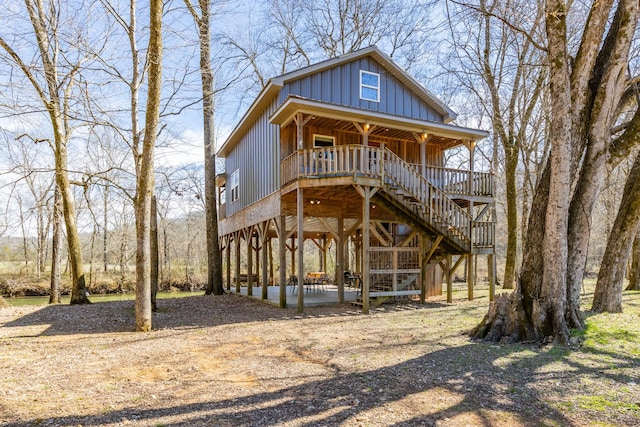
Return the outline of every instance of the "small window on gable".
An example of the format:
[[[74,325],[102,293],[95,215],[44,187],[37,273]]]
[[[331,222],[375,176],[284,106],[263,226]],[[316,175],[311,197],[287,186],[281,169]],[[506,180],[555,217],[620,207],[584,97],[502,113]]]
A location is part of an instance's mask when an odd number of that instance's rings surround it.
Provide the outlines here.
[[[313,138],[314,147],[330,147],[335,145],[335,138],[336,137],[323,135],[315,134],[314,133]]]
[[[376,102],[379,102],[380,98],[380,75],[369,71],[360,70],[360,99]]]
[[[232,174],[230,180],[231,202],[236,202],[239,198],[239,169],[236,169]]]

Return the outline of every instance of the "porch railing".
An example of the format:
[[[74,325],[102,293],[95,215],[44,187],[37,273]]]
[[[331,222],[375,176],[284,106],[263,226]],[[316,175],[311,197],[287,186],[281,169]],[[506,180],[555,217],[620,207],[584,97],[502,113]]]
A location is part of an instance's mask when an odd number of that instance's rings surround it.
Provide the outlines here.
[[[281,185],[285,185],[300,178],[313,177],[343,176],[348,175],[377,178],[381,176],[382,167],[381,162],[382,152],[380,148],[360,145],[343,145],[338,146],[299,150],[284,159],[281,164]]]
[[[473,223],[473,241],[474,247],[480,248],[481,247],[488,248],[492,247],[494,243],[495,229],[495,223],[489,221],[481,222],[477,221]]]
[[[425,178],[438,188],[446,193],[453,194],[480,196],[493,196],[493,174],[485,172],[473,172],[466,170],[448,168],[433,166],[425,166]],[[422,175],[422,165],[413,163],[411,165]]]

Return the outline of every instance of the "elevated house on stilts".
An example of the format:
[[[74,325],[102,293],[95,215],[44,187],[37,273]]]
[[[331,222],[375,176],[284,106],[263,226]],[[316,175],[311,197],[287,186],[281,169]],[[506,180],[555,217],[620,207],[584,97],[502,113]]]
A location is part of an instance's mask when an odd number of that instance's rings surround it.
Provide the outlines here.
[[[254,284],[279,284],[280,306],[287,306],[287,284],[296,286],[298,311],[302,312],[305,300],[304,285],[310,274],[304,268],[303,241],[312,238],[326,255],[327,241],[334,240],[335,260],[333,271],[322,271],[337,288],[336,303],[345,301],[345,280],[357,277],[361,288],[358,301],[366,314],[373,302],[388,298],[413,296],[421,299],[442,293],[442,275],[447,279],[447,296],[451,301],[451,275],[464,259],[475,260],[477,255],[489,255],[491,291],[495,280],[494,223],[490,216],[494,189],[492,173],[474,171],[474,148],[477,141],[487,136],[486,132],[454,125],[455,114],[376,47],[370,47],[276,77],[267,84],[217,153],[225,162],[225,172],[215,181],[225,201],[219,205],[219,228],[226,267],[226,286],[240,291],[240,282],[246,282],[248,294],[252,294]],[[470,151],[469,169],[444,168],[445,151],[461,146]],[[272,239],[278,239],[279,274],[275,277],[267,269]],[[246,268],[240,267],[242,241],[246,248]],[[469,274],[469,298],[473,296],[474,276]],[[355,256],[348,257],[347,242],[355,249]],[[268,286],[261,286],[262,297],[267,298]],[[328,270],[326,259],[321,269]]]

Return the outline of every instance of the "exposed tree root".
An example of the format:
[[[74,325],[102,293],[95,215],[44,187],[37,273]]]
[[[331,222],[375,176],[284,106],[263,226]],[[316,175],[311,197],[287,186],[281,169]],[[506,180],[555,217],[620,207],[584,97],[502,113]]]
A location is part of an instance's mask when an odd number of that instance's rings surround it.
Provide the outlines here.
[[[480,324],[470,331],[470,336],[474,339],[492,342],[502,342],[511,343],[521,341],[536,341],[542,339],[534,331],[527,318],[522,304],[522,300],[519,286],[510,294],[503,293],[497,296],[490,306],[487,314]]]

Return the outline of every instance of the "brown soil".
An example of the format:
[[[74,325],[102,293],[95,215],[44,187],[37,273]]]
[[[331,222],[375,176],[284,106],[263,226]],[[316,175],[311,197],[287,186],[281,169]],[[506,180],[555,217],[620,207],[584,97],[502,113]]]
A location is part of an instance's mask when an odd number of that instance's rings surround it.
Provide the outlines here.
[[[87,306],[0,307],[0,424],[7,426],[329,426],[410,426],[625,425],[640,425],[640,411],[634,402],[640,381],[636,346],[611,356],[614,363],[587,346],[571,348],[472,343],[464,333],[484,316],[488,302],[486,296],[449,305],[439,298],[423,306],[413,303],[385,305],[365,317],[349,306],[309,308],[303,316],[244,297],[229,295],[218,297],[190,297],[158,301],[161,311],[154,315],[154,332],[134,333],[134,301],[97,303]],[[606,394],[610,399],[598,406],[586,398]]]

